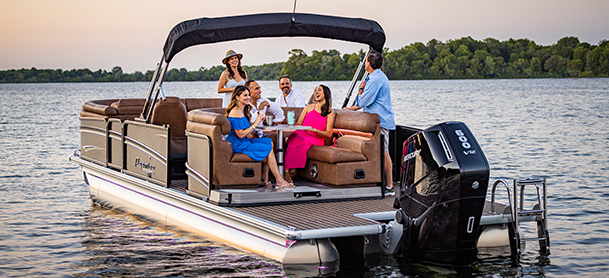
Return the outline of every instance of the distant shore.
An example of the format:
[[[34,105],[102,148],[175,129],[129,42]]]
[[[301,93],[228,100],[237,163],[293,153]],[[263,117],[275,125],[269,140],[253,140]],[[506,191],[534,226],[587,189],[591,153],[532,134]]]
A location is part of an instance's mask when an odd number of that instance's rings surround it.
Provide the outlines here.
[[[489,37],[481,41],[475,40],[469,37],[443,42],[434,39],[425,44],[417,42],[393,51],[385,48],[383,70],[391,80],[456,79],[491,79],[536,78],[570,78],[609,77],[609,41],[604,40],[595,45],[580,41],[575,37],[566,37],[549,46],[541,46],[528,39],[511,39],[503,42]],[[307,55],[303,50],[293,48],[287,61],[253,66],[242,65],[251,80],[275,80],[283,74],[288,74],[296,81],[333,80],[351,80],[359,62],[365,54],[362,49],[358,53],[342,54],[337,50],[312,51],[311,55]],[[87,68],[67,70],[57,69],[14,69],[0,71],[0,83],[50,83],[73,82],[127,82],[150,81],[154,71],[124,73],[120,66],[115,66],[111,71],[101,70],[93,71]],[[203,67],[195,71],[189,71],[185,68],[168,70],[164,81],[216,81],[226,66],[218,65],[208,69]]]

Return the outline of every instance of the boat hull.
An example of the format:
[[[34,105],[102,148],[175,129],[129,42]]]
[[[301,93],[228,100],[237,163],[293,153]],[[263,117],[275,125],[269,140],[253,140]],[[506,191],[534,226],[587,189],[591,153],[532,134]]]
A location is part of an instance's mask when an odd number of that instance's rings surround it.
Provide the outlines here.
[[[200,200],[193,198],[174,189],[166,188],[86,162],[81,160],[81,167],[85,181],[88,185],[92,201],[96,204],[112,209],[127,212],[149,221],[194,233],[234,247],[253,252],[271,259],[287,264],[329,263],[339,260],[338,252],[328,237],[312,239],[299,239],[288,229],[263,220],[241,214],[230,208],[216,206]],[[71,160],[80,160],[72,156]]]

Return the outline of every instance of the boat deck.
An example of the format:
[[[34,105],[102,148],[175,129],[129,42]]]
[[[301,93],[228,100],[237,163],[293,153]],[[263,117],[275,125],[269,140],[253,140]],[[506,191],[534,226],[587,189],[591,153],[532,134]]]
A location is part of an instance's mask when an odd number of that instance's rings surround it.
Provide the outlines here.
[[[379,199],[357,200],[303,203],[257,206],[251,206],[229,207],[232,209],[288,228],[292,228],[296,230],[312,230],[338,228],[377,225],[377,221],[362,217],[359,215],[370,213],[389,213],[392,219],[394,210],[393,205],[395,196]],[[186,192],[187,184],[187,180],[173,180],[170,188]]]
[[[367,217],[362,217],[363,214],[376,213],[384,213],[393,219],[393,213],[396,209],[392,208],[395,197],[387,197],[380,199],[322,202],[287,204],[259,206],[251,206],[231,207],[231,209],[286,227],[298,230],[311,230],[363,226],[379,224],[378,222]],[[486,225],[504,223],[509,222],[511,219],[508,206],[500,203],[496,203],[495,212],[491,212],[491,205],[490,201],[486,201],[482,216],[481,224]],[[182,192],[186,192],[187,184],[187,180],[172,181],[171,188]]]
[[[308,230],[336,228],[362,226],[379,224],[378,222],[358,216],[360,214],[395,211],[392,207],[395,197],[387,197],[382,199],[351,201],[343,201],[316,203],[305,203],[281,205],[242,207],[236,207],[232,209],[284,226],[293,228],[297,230]]]

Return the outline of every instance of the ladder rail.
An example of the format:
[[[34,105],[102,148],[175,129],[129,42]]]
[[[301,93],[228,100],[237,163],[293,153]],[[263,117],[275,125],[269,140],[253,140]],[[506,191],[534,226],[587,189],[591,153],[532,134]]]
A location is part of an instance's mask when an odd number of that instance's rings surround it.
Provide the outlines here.
[[[520,187],[520,198],[519,203],[520,205],[516,214],[516,220],[520,215],[525,219],[529,216],[534,216],[537,223],[537,237],[529,238],[520,237],[521,242],[532,241],[538,241],[540,245],[540,250],[544,255],[549,253],[549,248],[550,242],[548,229],[547,208],[547,185],[546,178],[538,179],[534,179],[529,177],[524,180],[514,180],[514,200],[517,205],[517,188]],[[528,211],[524,207],[524,188],[528,185],[534,185],[536,190],[538,204]]]
[[[492,187],[491,202],[491,212],[495,214],[495,193],[497,185],[502,184],[503,184],[506,189],[508,196],[510,211],[512,217],[512,221],[516,222],[515,221],[515,211],[512,202],[512,200],[509,185],[504,179],[500,179],[495,181]]]

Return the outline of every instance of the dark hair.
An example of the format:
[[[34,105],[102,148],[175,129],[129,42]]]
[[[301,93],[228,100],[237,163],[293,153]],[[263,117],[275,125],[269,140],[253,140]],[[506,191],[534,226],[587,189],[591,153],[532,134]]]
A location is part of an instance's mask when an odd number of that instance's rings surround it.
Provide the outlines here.
[[[247,79],[247,78],[246,74],[241,65],[241,59],[239,59],[239,56],[237,56],[239,63],[237,67],[239,74],[243,79]],[[232,68],[229,63],[229,60],[231,59],[226,59],[225,65],[229,73],[229,77],[232,79],[234,79],[235,74],[232,69]]]
[[[367,57],[368,62],[369,60],[370,66],[374,69],[378,69],[382,67],[383,59],[382,54],[379,52],[375,50],[371,50]]]
[[[290,83],[292,83],[292,81],[289,75],[283,75],[278,79],[279,83],[281,79],[285,78],[289,79]]]
[[[325,117],[332,112],[330,108],[332,106],[332,102],[331,91],[327,86],[320,84],[320,88],[321,86],[322,88],[326,102],[320,109],[321,109],[321,116]]]
[[[241,95],[244,91],[248,91],[249,93],[249,88],[243,85],[239,85],[235,87],[231,96],[231,99],[226,110],[225,118],[226,117],[228,117],[231,110],[237,107],[237,103],[238,101],[236,100],[237,96]],[[247,104],[244,108],[244,114],[248,121],[250,121],[251,116],[250,114],[251,106]]]
[[[251,83],[256,82],[258,81],[253,80],[249,80],[245,82],[244,86],[245,86],[249,88],[251,84]]]

